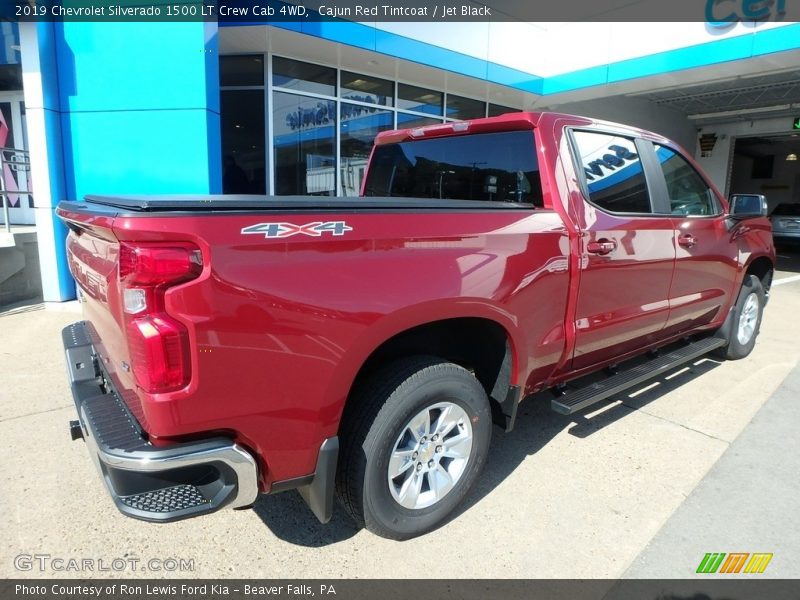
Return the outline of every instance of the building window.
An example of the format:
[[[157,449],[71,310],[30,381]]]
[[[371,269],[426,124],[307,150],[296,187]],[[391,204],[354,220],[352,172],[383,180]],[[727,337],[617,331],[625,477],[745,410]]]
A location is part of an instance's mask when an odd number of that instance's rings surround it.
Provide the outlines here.
[[[359,195],[368,159],[372,149],[375,136],[382,131],[393,129],[393,115],[391,111],[351,104],[342,102],[341,107],[340,140],[340,163],[341,191],[344,196],[355,196]]]
[[[220,57],[220,85],[223,87],[240,86],[264,86],[264,59],[263,55],[236,55],[234,56],[224,56]]]
[[[273,141],[275,168],[275,194],[280,195],[336,195],[336,102],[281,92],[274,92],[272,109],[274,130]]]
[[[221,95],[221,125],[223,168],[222,174],[223,192],[231,194],[266,194],[265,131],[264,94],[263,88],[255,90],[222,90]]]
[[[420,127],[442,123],[442,119],[436,119],[428,117],[421,117],[417,115],[401,113],[397,113],[397,128],[399,129]]]
[[[358,73],[267,54],[263,55],[230,55],[220,57],[223,193],[354,195],[359,193],[375,136],[382,131],[396,128],[413,128],[456,120],[484,117],[487,109],[485,102],[448,93],[445,107],[445,92]]]
[[[486,114],[486,104],[480,101],[459,96],[452,94],[447,94],[447,100],[446,117],[449,119],[464,120],[483,118]]]
[[[273,86],[323,95],[332,96],[336,95],[336,69],[309,63],[278,57],[273,57],[273,71],[272,82]]]
[[[490,117],[500,116],[504,114],[516,112],[520,112],[520,109],[517,109],[501,105],[493,104],[489,103],[488,108],[487,116]]]
[[[341,97],[344,99],[376,104],[383,106],[392,107],[394,104],[394,85],[391,81],[345,71],[341,71]]]
[[[405,84],[398,84],[398,100],[397,104],[398,108],[427,114],[438,115],[442,115],[443,93]]]

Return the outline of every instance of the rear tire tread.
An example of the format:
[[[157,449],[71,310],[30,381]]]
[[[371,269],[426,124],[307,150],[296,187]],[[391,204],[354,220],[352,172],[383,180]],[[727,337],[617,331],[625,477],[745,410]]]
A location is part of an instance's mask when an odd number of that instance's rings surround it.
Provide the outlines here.
[[[336,482],[336,493],[342,505],[359,526],[364,527],[362,500],[358,491],[363,484],[363,469],[359,469],[362,458],[356,450],[362,447],[370,428],[385,404],[385,401],[399,385],[410,378],[418,377],[421,370],[446,362],[434,357],[416,356],[394,362],[379,369],[364,380],[356,384],[342,419],[340,430],[340,439],[344,442],[340,451]]]
[[[727,360],[737,360],[747,357],[753,350],[760,331],[766,299],[766,293],[760,279],[756,275],[748,274],[744,279],[733,309],[733,322],[729,332],[727,345],[719,349],[715,354]],[[737,334],[741,312],[746,299],[752,293],[757,294],[759,302],[759,312],[754,332],[747,344],[743,345],[738,341]]]
[[[392,396],[402,384],[413,384],[428,377],[432,373],[449,371],[456,369],[469,373],[466,369],[444,359],[432,356],[414,356],[395,361],[380,368],[356,384],[344,412],[340,429],[340,438],[342,442],[337,470],[336,491],[339,502],[359,527],[366,527],[362,493],[366,471],[366,463],[363,446],[374,423],[381,418],[381,413],[388,410],[387,405]],[[397,532],[381,527],[376,523],[370,523],[369,529],[375,534],[392,539],[405,539],[409,536],[399,536]]]

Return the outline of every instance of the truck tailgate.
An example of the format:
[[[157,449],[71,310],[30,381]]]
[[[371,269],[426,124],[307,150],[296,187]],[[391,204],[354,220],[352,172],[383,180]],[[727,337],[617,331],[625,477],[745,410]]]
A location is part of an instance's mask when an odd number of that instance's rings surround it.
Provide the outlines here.
[[[134,391],[135,385],[131,372],[117,366],[130,364],[124,328],[118,273],[120,244],[113,232],[114,218],[93,216],[86,213],[69,212],[62,215],[69,228],[66,244],[69,269],[78,286],[88,333],[105,370],[112,379],[129,408],[141,423],[144,419],[140,403]]]

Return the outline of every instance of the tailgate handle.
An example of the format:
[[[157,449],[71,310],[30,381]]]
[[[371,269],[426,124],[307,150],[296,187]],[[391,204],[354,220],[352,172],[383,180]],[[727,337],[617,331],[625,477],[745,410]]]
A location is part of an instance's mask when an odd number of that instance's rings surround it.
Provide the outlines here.
[[[602,239],[587,243],[587,252],[594,254],[603,255],[608,254],[617,248],[617,244],[615,241],[602,238]]]

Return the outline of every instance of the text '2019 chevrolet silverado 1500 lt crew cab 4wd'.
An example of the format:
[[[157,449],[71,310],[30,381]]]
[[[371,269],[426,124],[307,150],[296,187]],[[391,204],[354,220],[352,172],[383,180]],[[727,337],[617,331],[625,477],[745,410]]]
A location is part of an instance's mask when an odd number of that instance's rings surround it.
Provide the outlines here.
[[[329,520],[335,496],[358,523],[383,536],[404,540],[438,526],[471,489],[485,461],[493,423],[510,431],[522,397],[553,387],[552,409],[567,415],[713,350],[730,359],[744,358],[754,346],[773,271],[774,251],[763,196],[735,197],[732,208],[680,147],[658,135],[610,123],[552,113],[517,113],[500,117],[380,133],[370,158],[361,198],[217,196],[199,197],[88,197],[85,202],[62,202],[57,213],[68,224],[68,261],[83,297],[84,320],[63,331],[69,371],[80,420],[72,423],[73,436],[84,437],[118,508],[125,514],[150,521],[171,521],[228,507],[252,506],[259,494],[298,489],[320,521]],[[606,377],[585,388],[575,384],[583,376],[603,369]]]

